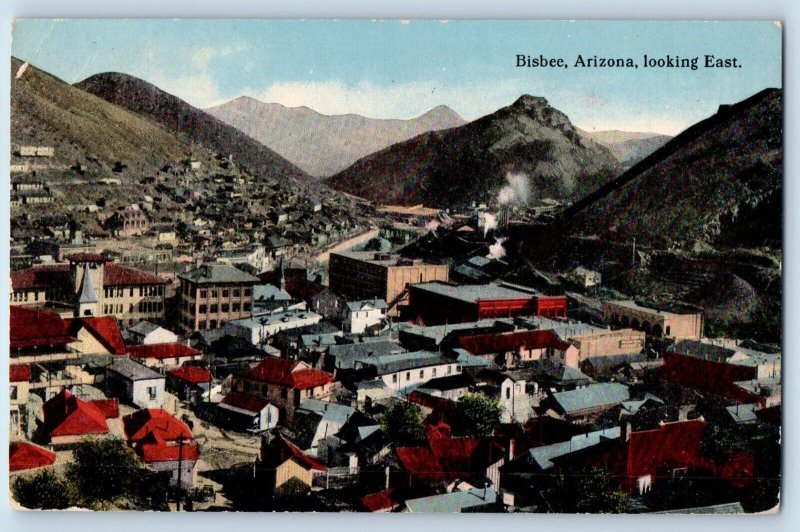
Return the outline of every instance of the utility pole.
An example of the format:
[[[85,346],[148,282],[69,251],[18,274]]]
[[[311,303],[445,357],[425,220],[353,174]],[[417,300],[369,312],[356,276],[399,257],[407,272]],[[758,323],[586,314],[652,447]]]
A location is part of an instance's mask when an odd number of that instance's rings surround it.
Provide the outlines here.
[[[182,483],[181,485],[182,471],[182,451],[184,443],[184,438],[182,435],[178,437],[179,454],[178,452],[178,465],[177,488],[177,498],[176,511],[180,512]]]

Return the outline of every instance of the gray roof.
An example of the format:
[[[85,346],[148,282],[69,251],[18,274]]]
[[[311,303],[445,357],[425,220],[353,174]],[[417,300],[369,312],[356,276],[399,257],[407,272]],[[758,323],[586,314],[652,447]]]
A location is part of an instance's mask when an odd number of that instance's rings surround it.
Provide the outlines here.
[[[456,355],[455,363],[456,362],[463,367],[468,368],[473,367],[471,368],[477,367],[492,368],[497,366],[482,357],[474,355],[462,348],[457,348],[453,350]]]
[[[553,399],[566,414],[594,408],[619,404],[629,399],[629,391],[627,386],[619,383],[602,383],[598,384],[593,384],[583,388],[569,391],[555,393],[552,395]]]
[[[239,326],[250,329],[256,329],[260,327],[282,322],[289,323],[297,321],[317,318],[322,319],[322,316],[314,312],[306,310],[293,310],[295,309],[281,312],[267,313],[258,314],[247,318],[242,318],[234,320],[228,320],[226,323]],[[298,324],[297,328],[301,327]]]
[[[133,381],[159,379],[165,379],[165,376],[151,369],[144,365],[129,359],[129,357],[113,357],[108,369],[113,371]]]
[[[355,301],[348,301],[346,304],[348,309],[352,312],[363,310],[365,307],[370,306],[376,309],[386,309],[387,307],[386,302],[382,299],[374,298],[372,299],[363,300]]]
[[[97,303],[98,300],[92,282],[89,267],[84,263],[84,275],[83,275],[81,291],[79,298],[79,304],[86,304]]]
[[[258,284],[253,286],[253,303],[255,304],[261,301],[273,300],[276,301],[287,301],[293,298],[285,290],[281,290],[280,288],[270,284]]]
[[[136,333],[145,336],[161,328],[160,326],[151,322],[147,321],[141,321],[136,324],[128,328],[128,331]]]
[[[537,296],[534,293],[520,291],[494,284],[472,285],[455,285],[438,281],[431,281],[433,282],[419,283],[411,286],[415,289],[421,290],[469,303],[474,303],[479,300],[488,299],[531,299]]]
[[[368,356],[359,358],[355,361],[369,367],[370,366],[375,367],[379,375],[385,375],[407,370],[447,364],[456,364],[454,360],[445,357],[439,353],[427,351],[417,351],[404,353],[375,356]]]
[[[457,374],[435,378],[428,381],[418,389],[445,391],[466,388],[474,384],[473,380],[467,373],[459,373]]]
[[[309,398],[302,402],[296,411],[296,414],[315,414],[324,420],[340,424],[346,423],[355,412],[355,408],[345,405]]]
[[[605,439],[615,439],[620,437],[621,433],[621,428],[617,426],[611,428],[574,436],[570,440],[540,447],[533,448],[528,451],[526,458],[532,459],[533,461],[540,469],[545,470],[553,467],[553,459],[597,445]]]
[[[198,284],[219,284],[223,283],[252,284],[261,283],[258,278],[228,264],[216,263],[209,263],[200,266],[183,274],[178,275],[178,277]]]
[[[670,350],[671,352],[717,362],[725,362],[736,353],[734,350],[719,346],[703,342],[692,340],[681,340],[676,342]]]
[[[497,498],[497,493],[491,488],[473,488],[467,491],[459,491],[415,499],[407,500],[405,505],[410,512],[419,513],[459,513],[468,508],[492,504],[494,504]]]
[[[757,420],[756,411],[761,409],[761,405],[757,404],[739,404],[726,407],[727,412],[736,423],[743,423],[756,422]]]
[[[328,356],[335,360],[334,365],[337,369],[352,369],[356,361],[361,358],[371,356],[380,356],[407,352],[404,348],[397,343],[386,340],[371,342],[363,342],[348,344],[331,345],[328,350]]]

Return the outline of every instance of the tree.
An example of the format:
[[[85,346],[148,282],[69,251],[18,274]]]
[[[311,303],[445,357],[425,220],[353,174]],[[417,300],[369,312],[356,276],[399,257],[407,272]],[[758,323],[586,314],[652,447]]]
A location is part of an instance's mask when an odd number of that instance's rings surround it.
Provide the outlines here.
[[[627,508],[627,495],[623,492],[616,489],[610,476],[604,468],[594,468],[585,467],[573,469],[560,469],[550,474],[545,480],[543,493],[547,493],[551,511],[559,513],[624,513]]]
[[[391,404],[385,413],[382,422],[383,429],[387,434],[391,441],[398,443],[412,443],[423,439],[424,435],[424,415],[421,409],[418,405],[412,403],[399,401]]]
[[[95,507],[99,505],[104,508],[117,498],[136,496],[138,490],[142,485],[144,466],[132,449],[128,447],[124,441],[117,439],[96,440],[92,439],[85,439],[78,444],[73,453],[73,462],[67,467],[67,479],[74,484],[82,506]]]
[[[452,427],[454,434],[461,436],[490,436],[500,421],[501,409],[497,401],[481,394],[470,394],[461,398],[458,412],[453,416]]]
[[[74,491],[69,483],[49,469],[43,469],[31,477],[18,477],[11,486],[14,499],[24,507],[34,509],[63,509],[73,505]]]

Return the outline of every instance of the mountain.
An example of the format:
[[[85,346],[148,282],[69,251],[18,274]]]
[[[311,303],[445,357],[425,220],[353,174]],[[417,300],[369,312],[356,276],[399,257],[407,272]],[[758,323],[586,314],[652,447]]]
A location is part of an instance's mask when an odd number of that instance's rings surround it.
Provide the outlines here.
[[[143,80],[126,74],[109,72],[94,75],[76,84],[76,87],[158,123],[169,132],[176,134],[187,143],[199,144],[224,155],[233,155],[234,162],[255,175],[270,176],[285,182],[293,178],[308,178],[307,174],[267,147],[233,127],[176,97]]]
[[[290,108],[276,103],[265,103],[249,97],[241,97],[204,111],[236,128],[269,147],[313,176],[327,177],[345,169],[359,159],[396,143],[407,140],[425,132],[450,128],[462,125],[466,122],[454,111],[446,106],[438,106],[418,117],[406,120],[390,119],[374,119],[354,114],[328,116],[321,114],[307,107]]]
[[[331,177],[328,182],[332,187],[379,203],[419,204],[444,207],[466,205],[473,201],[490,201],[506,183],[508,172],[525,172],[529,178],[531,197],[576,198],[602,184],[618,171],[617,162],[608,150],[589,139],[582,137],[565,114],[550,106],[544,98],[524,95],[511,105],[460,127],[426,133],[363,158],[345,170]]]
[[[664,249],[676,246],[690,247],[700,243],[731,247],[754,247],[767,246],[780,249],[782,226],[782,90],[767,89],[733,105],[722,105],[716,114],[690,127],[620,176],[578,201],[562,213],[563,220],[587,232],[596,234],[600,228],[609,228],[606,237],[619,241],[628,241],[634,238],[640,243]]]
[[[629,167],[643,159],[670,140],[671,136],[662,134],[642,132],[633,132],[614,130],[590,132],[579,130],[582,136],[588,137],[609,150],[624,167]]]

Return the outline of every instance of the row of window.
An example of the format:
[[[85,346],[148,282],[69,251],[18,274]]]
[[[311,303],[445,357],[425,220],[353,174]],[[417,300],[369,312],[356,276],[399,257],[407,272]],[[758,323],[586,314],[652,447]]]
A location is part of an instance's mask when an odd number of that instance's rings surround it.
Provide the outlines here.
[[[210,297],[212,299],[220,297],[220,292],[222,298],[229,298],[232,292],[234,298],[241,297],[241,290],[237,288],[232,290],[228,289],[221,289],[223,290],[213,289],[209,290],[205,289],[200,289],[199,299],[206,299]],[[243,291],[244,297],[250,297],[252,292],[250,288],[245,288]]]
[[[11,302],[29,302],[29,292],[13,292],[11,296]],[[33,301],[39,301],[39,292],[34,290],[33,295]]]
[[[152,286],[130,287],[127,288],[129,297],[134,297],[134,295],[143,296],[164,296],[164,285],[152,285]],[[119,297],[124,297],[126,289],[125,287],[106,287],[104,290],[104,295],[106,298]]]
[[[218,312],[221,310],[222,313],[234,312],[238,312],[242,309],[246,312],[251,311],[251,304],[247,302],[241,305],[238,303],[234,303],[230,304],[226,303],[219,305],[215,303],[209,305],[203,304],[199,305],[198,314],[205,314],[209,312],[213,314]]]
[[[431,368],[431,378],[437,378],[437,368]],[[405,374],[405,381],[407,382],[411,381],[411,371],[407,371]],[[452,375],[453,366],[448,364],[447,368],[446,375]],[[425,379],[425,369],[421,369],[419,372],[419,379]],[[392,383],[398,383],[398,378],[399,374],[392,374]],[[461,370],[460,366],[458,366],[457,371]]]

